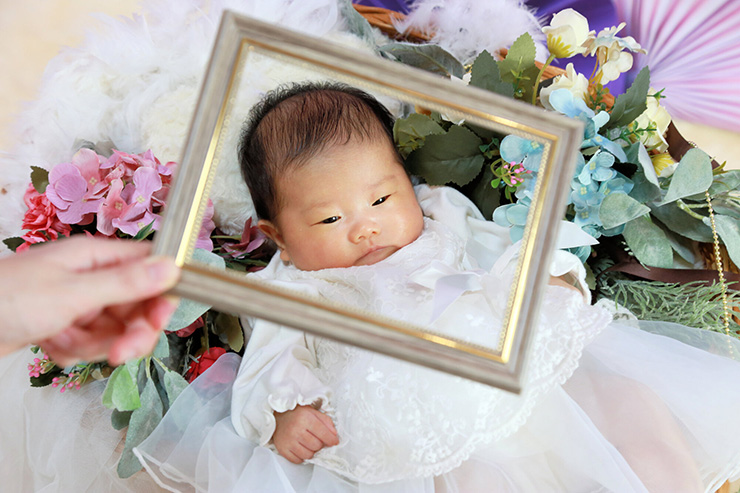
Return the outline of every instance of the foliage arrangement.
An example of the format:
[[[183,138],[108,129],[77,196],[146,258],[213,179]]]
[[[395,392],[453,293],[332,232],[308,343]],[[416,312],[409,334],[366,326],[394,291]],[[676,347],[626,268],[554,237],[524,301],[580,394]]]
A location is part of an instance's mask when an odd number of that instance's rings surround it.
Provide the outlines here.
[[[535,61],[535,45],[529,33],[519,37],[500,61],[484,50],[467,68],[447,53],[439,57],[439,50],[397,42],[380,50],[397,59],[486,90],[534,104],[584,122],[585,129],[564,217],[601,242],[597,246],[574,249],[593,277],[614,276],[605,270],[616,262],[613,251],[627,252],[648,270],[653,267],[670,269],[705,268],[696,244],[714,241],[708,203],[713,207],[715,230],[734,264],[740,264],[740,170],[726,171],[723,165],[713,167],[711,158],[699,149],[690,149],[678,162],[671,156],[665,136],[672,119],[660,103],[664,93],[650,88],[649,68],[642,69],[626,92],[614,99],[605,86],[632,67],[632,52],[644,52],[634,38],[617,36],[624,24],[597,32],[589,30],[586,18],[569,8],[554,15],[549,26],[543,28],[551,55],[541,67]],[[456,122],[436,112],[425,114],[414,112],[395,122],[395,139],[410,171],[430,184],[456,186],[475,202],[486,217],[510,229],[511,240],[518,241],[522,236],[536,181],[543,146],[515,135],[500,135],[465,122]],[[594,71],[588,79],[568,64],[563,74],[540,84],[544,69],[554,60],[579,55],[595,57]],[[675,313],[659,309],[649,314],[649,318],[675,320]],[[704,318],[701,327],[720,328],[722,319]],[[664,288],[690,295],[679,283]],[[706,295],[706,304],[721,306],[714,296]],[[633,298],[623,297],[629,309],[635,306]],[[606,285],[592,282],[593,289]],[[602,290],[597,296],[613,294]],[[620,282],[629,282],[624,275]]]
[[[181,391],[226,351],[241,352],[244,345],[243,332],[238,317],[210,310],[208,306],[183,299],[153,354],[147,357],[131,360],[116,368],[110,367],[107,362],[81,363],[61,369],[38,346],[32,349],[36,355],[28,367],[31,385],[37,387],[50,386],[64,393],[78,389],[89,380],[108,379],[102,402],[112,410],[112,425],[119,430],[128,426],[125,445],[118,469],[120,477],[129,477],[141,468],[131,450],[151,433]],[[88,148],[81,148],[69,162],[57,164],[49,172],[37,166],[32,169],[31,182],[23,198],[28,207],[22,223],[26,233],[20,237],[3,240],[14,252],[21,252],[38,244],[77,234],[147,240],[158,230],[176,162],[162,164],[150,151],[140,154],[129,154],[118,151],[106,156]],[[268,252],[263,234],[248,221],[241,236],[229,236],[216,229],[212,219],[214,209],[210,206],[205,213],[194,256],[201,263],[244,271],[262,268]]]

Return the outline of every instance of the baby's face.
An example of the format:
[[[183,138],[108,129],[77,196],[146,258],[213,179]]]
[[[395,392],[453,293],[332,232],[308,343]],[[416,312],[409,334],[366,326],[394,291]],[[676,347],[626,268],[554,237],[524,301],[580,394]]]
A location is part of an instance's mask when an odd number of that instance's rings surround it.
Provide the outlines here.
[[[282,260],[291,262],[302,271],[375,264],[417,239],[423,229],[423,216],[411,184],[390,143],[382,138],[375,141],[351,141],[347,144],[330,147],[300,167],[279,178],[276,185],[280,203],[280,211],[273,222],[260,221],[260,226],[280,247]]]

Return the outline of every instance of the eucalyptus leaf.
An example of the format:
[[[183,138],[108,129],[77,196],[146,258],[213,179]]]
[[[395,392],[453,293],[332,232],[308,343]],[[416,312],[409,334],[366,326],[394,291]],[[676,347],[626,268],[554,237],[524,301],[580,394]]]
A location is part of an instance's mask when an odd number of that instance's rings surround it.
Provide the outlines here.
[[[438,124],[428,116],[420,113],[413,113],[406,118],[397,119],[394,124],[393,130],[394,140],[403,158],[405,158],[413,151],[423,146],[426,136],[434,134],[444,134],[445,130]]]
[[[644,112],[647,108],[647,100],[650,83],[650,73],[649,69],[646,65],[639,73],[630,87],[625,93],[618,96],[612,108],[607,128],[611,128],[617,126],[625,126],[632,122]]]
[[[493,57],[488,51],[483,50],[476,58],[471,67],[471,74],[470,85],[484,89],[509,97],[514,97],[514,86],[509,82],[505,82],[502,80],[498,64]]]
[[[711,198],[713,199],[717,197],[740,189],[740,170],[731,170],[714,176],[712,185],[708,189]],[[705,200],[705,193],[702,192],[693,196],[687,197],[688,200],[703,201]]]
[[[735,264],[740,266],[740,221],[731,217],[715,214],[714,218],[715,220],[716,231],[727,249],[729,255],[731,259]],[[710,218],[705,218],[704,222],[711,227]]]
[[[44,194],[47,187],[49,183],[49,173],[46,169],[36,166],[31,166],[31,181],[36,191],[40,194]]]
[[[184,298],[180,298],[176,311],[174,312],[166,329],[168,331],[176,331],[188,326],[204,313],[209,310],[212,306]],[[213,268],[224,270],[226,268],[224,259],[216,254],[203,249],[195,249],[193,254],[192,261],[201,264],[205,264]]]
[[[178,373],[174,371],[165,372],[163,380],[170,406],[171,406],[184,389],[188,387],[188,382]]]
[[[700,220],[693,217],[679,208],[675,201],[669,204],[656,207],[651,205],[652,214],[671,230],[694,241],[703,242],[713,242],[711,229]]]
[[[407,167],[412,174],[420,176],[431,185],[443,185],[449,183],[454,183],[460,186],[464,186],[476,177],[480,172],[485,160],[479,149],[482,142],[474,133],[462,127],[454,126],[445,134],[428,136],[423,147],[411,153],[406,161]]]
[[[373,47],[375,45],[373,28],[369,23],[352,5],[351,0],[340,0],[339,4],[340,12],[345,21],[346,29],[351,33],[364,40]]]
[[[120,411],[114,408],[111,415],[111,423],[113,428],[117,430],[121,430],[125,428],[129,425],[130,419],[133,411]]]
[[[137,384],[136,380],[136,376],[132,376],[130,369],[125,365],[121,365],[116,368],[109,377],[102,397],[102,401],[105,406],[112,409],[116,409],[120,411],[131,411],[140,407],[141,403]]]
[[[625,148],[625,153],[628,162],[638,164],[647,181],[658,189],[660,185],[657,174],[649,154],[642,143],[638,141]]]
[[[641,216],[625,224],[623,235],[627,244],[640,262],[644,265],[663,268],[671,268],[673,265],[673,250],[669,241],[662,229],[651,221],[650,216]]]
[[[625,193],[611,193],[604,198],[599,209],[599,217],[605,229],[611,229],[626,223],[638,217],[648,214],[651,211],[649,207],[637,201]]]
[[[397,42],[384,45],[379,48],[380,52],[386,54],[390,55],[398,61],[405,64],[447,77],[454,75],[455,77],[462,78],[464,71],[462,64],[453,56],[448,52],[439,46],[431,44],[423,45],[408,43]]]
[[[663,228],[664,233],[669,241],[674,252],[690,266],[693,266],[697,259],[694,249],[694,245],[692,241],[671,231],[667,228]]]
[[[222,341],[228,344],[230,348],[236,352],[240,352],[244,345],[244,337],[242,328],[238,317],[224,313],[219,312],[215,318],[214,325],[214,330],[219,336]]]
[[[169,342],[165,333],[163,331],[160,335],[158,342],[152,354],[155,357],[159,359],[166,359],[169,355]]]
[[[671,180],[669,187],[663,201],[664,204],[699,193],[704,193],[711,185],[713,181],[713,177],[710,157],[704,152],[699,149],[694,148],[689,150],[681,160],[676,168]]]
[[[132,413],[130,420],[123,452],[119,461],[117,470],[120,478],[127,478],[139,471],[142,467],[140,463],[133,453],[133,448],[137,446],[152,433],[161,420],[163,415],[163,405],[154,383],[151,379],[148,379],[141,396],[141,406]]]
[[[715,213],[725,215],[736,219],[740,219],[740,202],[731,200],[725,200],[720,198],[718,199],[713,199],[712,203]]]
[[[642,171],[637,171],[631,178],[633,184],[633,188],[628,194],[637,201],[644,204],[649,202],[653,202],[657,203],[661,201],[663,194],[662,188],[653,185]]]

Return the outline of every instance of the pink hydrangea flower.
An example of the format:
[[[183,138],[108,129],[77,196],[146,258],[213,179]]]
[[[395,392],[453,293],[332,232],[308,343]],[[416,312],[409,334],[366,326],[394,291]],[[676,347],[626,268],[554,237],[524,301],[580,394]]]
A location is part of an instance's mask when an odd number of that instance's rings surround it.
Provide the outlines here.
[[[109,185],[100,172],[100,163],[98,155],[89,149],[82,149],[74,155],[71,163],[62,163],[54,167],[49,174],[49,183],[45,193],[48,199],[58,210],[57,215],[60,220],[67,224],[87,224],[91,222],[95,213],[102,202]]]
[[[213,250],[213,244],[211,236],[215,228],[215,224],[213,220],[214,208],[212,201],[209,198],[207,207],[204,213],[198,238],[196,241],[195,247],[211,251]]]

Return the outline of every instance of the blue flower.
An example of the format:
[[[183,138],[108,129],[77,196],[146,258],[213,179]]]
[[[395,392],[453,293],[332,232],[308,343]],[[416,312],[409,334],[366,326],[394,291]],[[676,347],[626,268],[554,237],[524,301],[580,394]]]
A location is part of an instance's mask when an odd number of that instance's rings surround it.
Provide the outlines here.
[[[567,89],[557,89],[550,94],[549,99],[550,105],[557,111],[567,116],[583,121],[585,125],[584,138],[581,148],[597,146],[611,153],[622,162],[627,161],[627,157],[620,145],[597,133],[609,120],[610,116],[607,112],[602,111],[597,114],[590,108],[586,104],[583,100],[577,98]]]
[[[615,160],[614,156],[607,152],[597,151],[585,165],[581,169],[577,176],[578,181],[582,184],[588,185],[593,181],[604,182],[609,180],[616,176],[617,172],[611,168]]]
[[[581,183],[577,179],[571,180],[571,193],[570,195],[571,201],[576,207],[585,208],[592,206],[599,206],[605,195],[599,191],[599,184],[593,181],[586,185]]]
[[[531,200],[527,195],[515,203],[501,206],[495,209],[493,215],[493,221],[501,226],[508,227],[511,241],[515,242],[522,239],[525,225],[531,203]]]
[[[525,168],[534,172],[538,171],[544,148],[542,144],[535,142],[513,135],[508,135],[502,139],[500,146],[500,151],[502,159],[508,162],[521,163]]]

